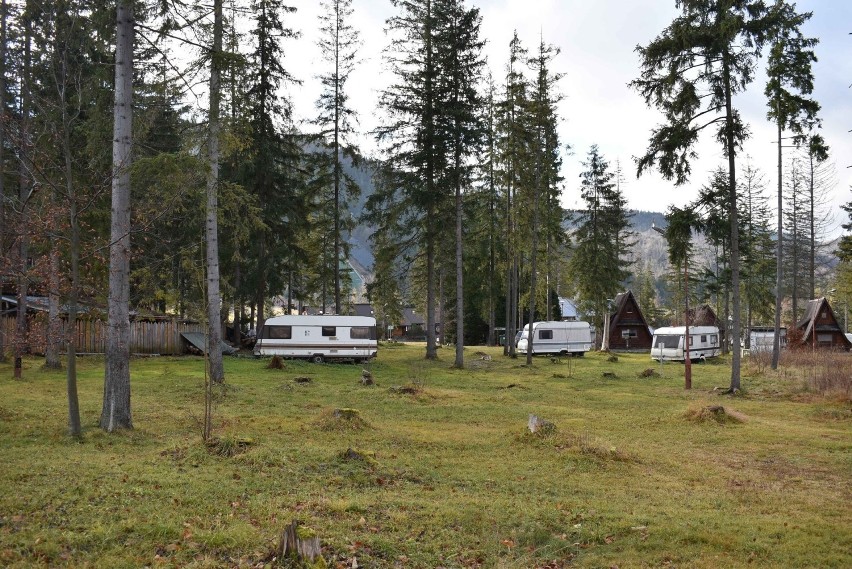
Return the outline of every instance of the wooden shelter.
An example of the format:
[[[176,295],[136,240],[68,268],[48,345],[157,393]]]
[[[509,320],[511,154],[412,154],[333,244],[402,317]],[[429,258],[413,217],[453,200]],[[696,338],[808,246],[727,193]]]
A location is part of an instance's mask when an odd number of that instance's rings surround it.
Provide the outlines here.
[[[651,348],[653,337],[646,320],[631,290],[616,295],[615,301],[615,312],[610,316],[609,339],[609,347],[613,350],[628,350],[645,351]]]
[[[835,349],[850,350],[852,345],[839,324],[826,298],[822,297],[808,302],[803,319],[797,323],[796,327],[802,335],[801,346],[810,346],[815,349]]]

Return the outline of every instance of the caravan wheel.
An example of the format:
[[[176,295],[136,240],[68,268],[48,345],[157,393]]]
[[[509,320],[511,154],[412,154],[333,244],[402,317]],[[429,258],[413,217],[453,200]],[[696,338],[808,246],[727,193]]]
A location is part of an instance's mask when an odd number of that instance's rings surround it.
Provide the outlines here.
[[[316,354],[311,357],[311,360],[313,363],[320,364],[324,362],[324,357],[320,354]]]

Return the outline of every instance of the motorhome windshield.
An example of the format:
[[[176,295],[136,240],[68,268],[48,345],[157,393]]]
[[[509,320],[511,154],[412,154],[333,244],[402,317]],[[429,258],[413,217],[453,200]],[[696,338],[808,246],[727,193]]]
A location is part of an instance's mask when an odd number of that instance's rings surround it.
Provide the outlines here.
[[[683,336],[675,335],[658,335],[654,337],[654,348],[677,349]]]

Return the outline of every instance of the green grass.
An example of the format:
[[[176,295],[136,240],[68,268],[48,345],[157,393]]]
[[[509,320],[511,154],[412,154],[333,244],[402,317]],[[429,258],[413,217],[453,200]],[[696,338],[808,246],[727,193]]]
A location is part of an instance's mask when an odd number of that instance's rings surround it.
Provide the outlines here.
[[[41,360],[26,360],[25,380],[14,382],[8,363],[0,366],[0,567],[224,567],[264,565],[277,544],[279,532],[295,517],[318,532],[330,567],[357,558],[360,567],[689,567],[848,567],[852,565],[852,414],[848,398],[825,397],[805,391],[796,369],[743,376],[744,395],[729,399],[711,391],[729,383],[726,362],[694,365],[693,391],[683,391],[682,364],[665,364],[661,377],[640,378],[644,368],[662,369],[645,355],[620,355],[616,363],[596,354],[569,360],[536,359],[531,369],[488,348],[494,361],[481,361],[469,349],[467,370],[451,370],[452,353],[443,349],[439,362],[422,361],[422,346],[384,348],[370,368],[377,386],[361,386],[361,366],[286,361],[284,370],[266,369],[267,360],[226,359],[227,387],[216,397],[214,432],[229,452],[213,453],[201,442],[203,361],[197,358],[146,358],[132,361],[134,431],[109,435],[97,429],[102,393],[103,359],[81,358],[79,391],[85,432],[82,443],[67,438],[64,374],[40,370]],[[745,417],[729,422],[695,420],[694,411],[706,405],[724,405]],[[526,432],[530,412],[556,424],[556,433],[540,437]],[[335,419],[333,409],[356,409],[358,421]],[[412,386],[414,394],[390,390],[393,386]],[[294,377],[311,377],[310,383],[295,383]]]

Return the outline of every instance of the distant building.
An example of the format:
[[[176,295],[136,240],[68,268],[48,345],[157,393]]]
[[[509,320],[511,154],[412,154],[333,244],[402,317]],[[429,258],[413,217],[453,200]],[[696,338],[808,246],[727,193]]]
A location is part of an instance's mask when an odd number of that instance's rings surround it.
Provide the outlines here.
[[[395,326],[392,331],[392,336],[397,339],[413,341],[424,341],[426,338],[426,329],[425,314],[412,307],[405,307],[402,311],[402,321]],[[441,325],[436,310],[435,325],[436,335],[440,335]]]
[[[852,343],[844,333],[835,316],[826,298],[822,297],[808,302],[803,319],[795,327],[802,333],[801,346],[809,346],[813,348],[850,350]]]
[[[609,340],[609,348],[615,350],[630,350],[645,351],[651,348],[653,337],[646,320],[631,290],[616,295],[614,312],[610,317]]]
[[[561,316],[561,320],[566,321],[575,321],[579,320],[579,312],[576,303],[571,299],[560,297],[558,298]]]

